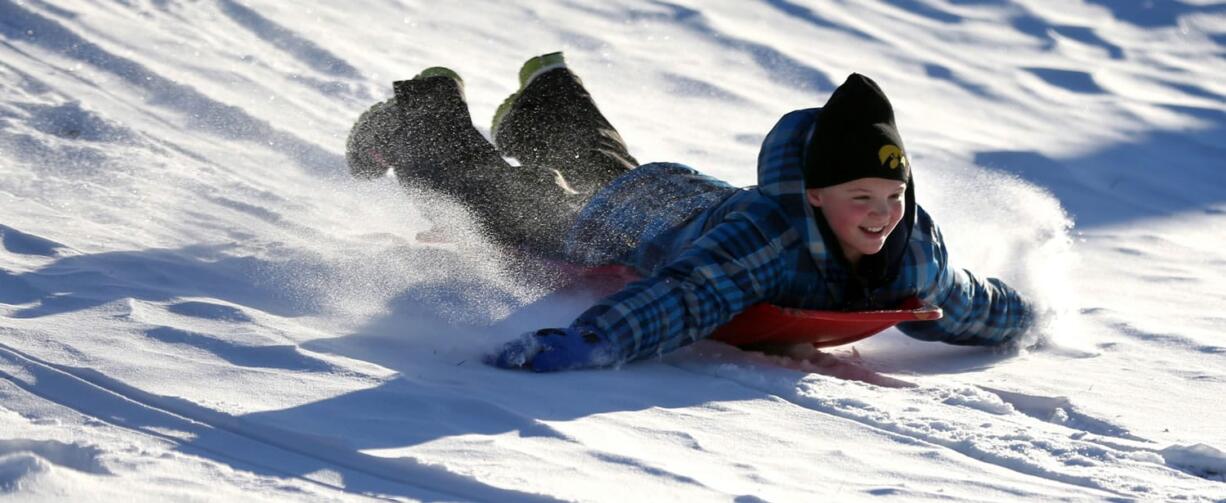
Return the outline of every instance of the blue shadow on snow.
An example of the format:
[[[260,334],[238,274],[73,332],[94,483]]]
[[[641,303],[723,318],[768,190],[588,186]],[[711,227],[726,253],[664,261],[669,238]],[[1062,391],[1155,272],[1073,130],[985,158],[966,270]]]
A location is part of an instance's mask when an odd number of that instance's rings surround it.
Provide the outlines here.
[[[1201,128],[1178,131],[1155,131],[1142,134],[1136,141],[1113,144],[1081,156],[1065,159],[1055,159],[1033,151],[982,151],[975,154],[974,162],[987,168],[1012,174],[1051,192],[1071,214],[1079,227],[1107,226],[1143,218],[1166,217],[1189,211],[1220,213],[1223,209],[1215,206],[1226,202],[1226,146],[1219,140],[1226,137],[1226,112],[1199,107],[1167,106],[1171,110],[1201,121]]]
[[[190,87],[167,78],[137,62],[113,53],[79,35],[61,24],[10,0],[0,0],[0,37],[10,40],[20,40],[109,72],[120,79],[115,85],[124,85],[141,90],[148,96],[146,103],[174,111],[186,119],[189,128],[225,139],[248,142],[273,147],[317,175],[332,176],[345,171],[343,158],[297,136],[277,129],[267,122],[251,116],[241,108],[216,101]],[[18,50],[11,43],[9,49]]]
[[[224,253],[227,247],[198,245],[177,249],[153,249],[64,256],[37,270],[16,274],[0,269],[0,302],[13,305],[35,303],[35,305],[19,309],[10,316],[17,318],[36,318],[84,310],[127,298],[159,302],[170,301],[183,297],[205,297],[218,299],[282,316],[299,316],[317,312],[319,307],[313,300],[302,298],[285,285],[297,274],[310,274],[323,265],[303,259],[294,261],[274,262],[252,257],[234,256]]]

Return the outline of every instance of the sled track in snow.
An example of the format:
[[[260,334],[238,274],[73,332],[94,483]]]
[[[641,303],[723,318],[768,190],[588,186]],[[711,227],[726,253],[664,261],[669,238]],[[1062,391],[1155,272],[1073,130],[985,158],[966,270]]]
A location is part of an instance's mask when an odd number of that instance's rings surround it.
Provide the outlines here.
[[[1132,501],[1136,498],[1161,500],[1176,498],[1188,501],[1216,501],[1208,496],[1196,496],[1196,487],[1211,481],[1168,465],[1155,445],[1107,422],[1092,418],[1071,407],[1067,400],[1047,397],[1027,397],[1038,402],[1048,401],[1062,403],[1069,410],[1052,413],[1066,414],[1064,423],[1027,409],[1034,406],[1024,402],[1026,396],[978,386],[965,386],[964,394],[936,395],[940,390],[926,387],[910,388],[906,392],[923,391],[913,403],[919,408],[914,417],[897,417],[851,394],[833,389],[820,388],[775,374],[780,371],[801,372],[748,361],[732,364],[695,364],[677,361],[671,365],[687,372],[728,380],[753,390],[769,394],[804,409],[845,419],[888,435],[951,451],[1000,468],[1070,486],[1102,492],[1108,500]],[[938,428],[923,432],[924,407],[950,407],[967,407],[975,419],[967,419],[964,424],[945,424],[946,416],[934,414]],[[1129,470],[1139,467],[1165,473],[1172,484],[1166,487],[1146,487],[1143,478],[1129,479]],[[982,429],[984,422],[1005,423],[1003,427]],[[1023,458],[1010,450],[1032,450]],[[986,397],[1000,399],[994,404],[980,402]],[[969,433],[965,435],[946,434],[958,430]],[[1043,431],[1051,427],[1068,431]],[[1120,469],[1122,464],[1131,464],[1130,468]]]
[[[559,501],[551,497],[493,487],[435,466],[424,465],[411,458],[382,458],[327,445],[307,436],[254,423],[176,398],[154,395],[129,386],[92,370],[65,366],[48,362],[0,343],[0,377],[30,393],[111,425],[172,442],[187,452],[198,451],[212,459],[300,480],[349,494],[388,499],[401,498],[488,501],[513,499],[517,501]],[[331,470],[343,474],[344,486],[310,477],[321,470]],[[261,463],[272,458],[276,463]]]

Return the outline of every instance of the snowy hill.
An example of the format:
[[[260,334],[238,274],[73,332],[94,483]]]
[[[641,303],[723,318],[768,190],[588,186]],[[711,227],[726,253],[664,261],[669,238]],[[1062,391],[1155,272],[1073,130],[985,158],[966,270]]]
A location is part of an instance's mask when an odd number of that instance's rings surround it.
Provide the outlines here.
[[[1226,494],[1226,169],[1226,3],[1213,0],[1028,0],[652,1],[430,2],[411,0],[320,3],[152,0],[113,2],[0,1],[0,495],[33,500],[590,500],[1083,500],[1226,501]],[[1047,346],[1017,354],[922,343],[892,331],[829,354],[918,387],[889,388],[828,376],[812,365],[704,342],[665,357],[612,370],[541,375],[497,370],[479,363],[482,353],[528,329],[565,324],[594,299],[556,298],[466,228],[455,244],[419,243],[427,205],[463,223],[465,216],[431,194],[406,194],[391,178],[362,183],[347,179],[343,141],[358,113],[391,94],[390,82],[439,64],[462,74],[472,114],[483,134],[526,57],[561,49],[639,160],[683,162],[736,184],[752,185],[762,136],[783,112],[820,105],[850,71],[871,75],[890,95],[914,161],[919,200],[942,226],[957,265],[1007,280],[1060,312]]]

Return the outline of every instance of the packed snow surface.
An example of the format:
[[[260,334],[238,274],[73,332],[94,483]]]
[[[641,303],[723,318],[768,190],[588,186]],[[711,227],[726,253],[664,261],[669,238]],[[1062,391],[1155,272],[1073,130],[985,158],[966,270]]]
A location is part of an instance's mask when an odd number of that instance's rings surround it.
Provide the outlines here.
[[[525,2],[142,0],[115,2],[0,1],[0,495],[39,500],[349,500],[624,501],[1085,500],[1222,501],[1226,490],[1226,4],[1215,0],[887,0],[725,2],[556,0]],[[525,58],[560,49],[640,161],[678,161],[739,185],[753,185],[757,148],[776,118],[789,110],[819,106],[851,71],[870,75],[891,95],[915,168],[918,198],[944,229],[954,265],[1009,281],[1051,313],[1032,350],[994,351],[918,342],[893,330],[852,346],[782,358],[708,342],[618,369],[540,375],[487,368],[481,354],[529,329],[564,325],[595,299],[559,295],[482,240],[461,210],[431,193],[407,193],[391,178],[359,183],[347,177],[343,142],[362,110],[391,94],[391,83],[438,64],[462,74],[474,122],[486,134],[495,107],[517,87],[516,72]],[[417,240],[433,224],[422,214],[445,215],[451,242]]]

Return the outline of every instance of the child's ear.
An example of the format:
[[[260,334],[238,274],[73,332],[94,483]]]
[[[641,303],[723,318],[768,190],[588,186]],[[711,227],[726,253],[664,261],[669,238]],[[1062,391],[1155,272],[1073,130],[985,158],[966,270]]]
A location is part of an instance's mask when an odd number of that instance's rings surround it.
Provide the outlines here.
[[[819,192],[820,189],[815,188],[811,188],[806,190],[806,198],[811,205],[817,207],[822,206],[820,193]]]

